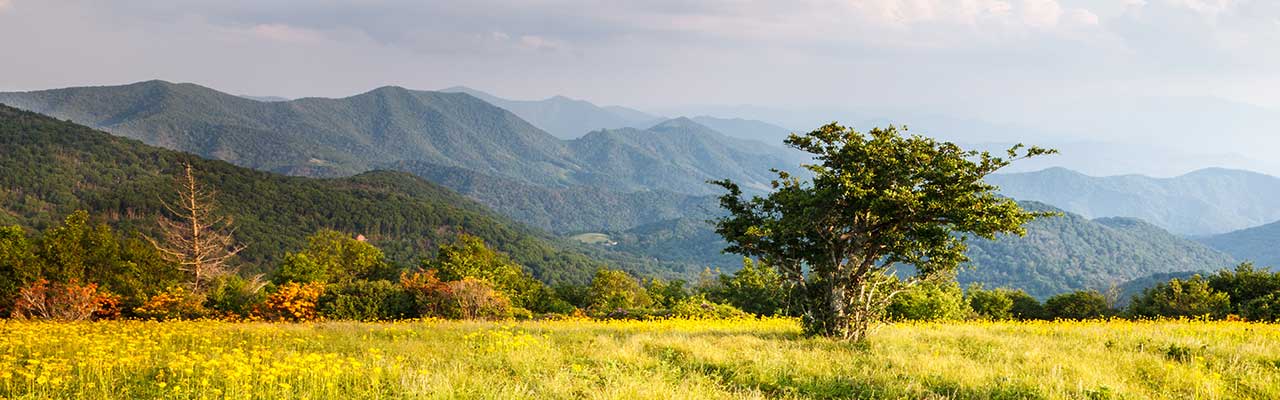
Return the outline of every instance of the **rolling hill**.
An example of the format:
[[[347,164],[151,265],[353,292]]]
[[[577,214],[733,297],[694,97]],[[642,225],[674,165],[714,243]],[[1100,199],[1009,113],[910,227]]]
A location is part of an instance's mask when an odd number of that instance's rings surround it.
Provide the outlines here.
[[[1227,232],[1260,225],[1280,220],[1280,207],[1275,207],[1280,196],[1280,178],[1246,171],[1223,169],[1204,169],[1173,178],[1154,178],[1137,175],[1094,177],[1061,168],[1051,168],[1037,172],[991,175],[986,180],[999,187],[1002,194],[1022,200],[1040,201],[1090,218],[1109,217],[1127,217],[1138,218],[1182,235],[1207,235]]]
[[[1280,220],[1269,224],[1202,238],[1198,239],[1203,243],[1211,247],[1231,255],[1243,261],[1251,261],[1261,266],[1275,268],[1280,266]]]
[[[36,231],[51,226],[73,210],[84,209],[118,227],[149,233],[155,229],[155,218],[162,213],[161,199],[171,195],[171,174],[184,162],[192,163],[205,183],[218,192],[222,209],[237,220],[237,238],[250,246],[240,258],[251,269],[268,270],[287,252],[301,248],[305,237],[324,227],[363,234],[399,263],[412,264],[461,231],[477,235],[529,268],[537,277],[550,282],[586,282],[597,267],[610,264],[649,274],[670,275],[674,266],[644,261],[624,254],[585,248],[556,239],[495,214],[461,195],[403,172],[373,171],[350,177],[323,179],[281,176],[151,146],[45,116],[0,106],[0,179],[0,224],[17,224]]]

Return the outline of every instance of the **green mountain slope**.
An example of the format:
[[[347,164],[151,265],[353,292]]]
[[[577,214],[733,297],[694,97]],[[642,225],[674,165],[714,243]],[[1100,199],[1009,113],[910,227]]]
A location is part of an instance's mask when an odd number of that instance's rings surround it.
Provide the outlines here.
[[[1280,196],[1280,178],[1246,171],[1222,169],[1207,169],[1172,178],[1157,178],[1135,175],[1092,177],[1062,168],[1052,168],[1036,172],[994,175],[987,178],[989,182],[1000,187],[1002,194],[1022,200],[1041,201],[1090,218],[1107,217],[1128,217],[1139,218],[1181,235],[1202,235],[1222,233],[1260,225],[1280,220],[1280,207],[1275,207]]]
[[[691,119],[696,122],[731,137],[761,142],[771,145],[780,146],[792,131],[773,124],[761,121],[737,118],[720,118],[708,116],[699,116]]]
[[[628,108],[617,106],[601,107],[586,101],[557,96],[542,100],[513,100],[501,98],[481,91],[465,87],[452,87],[441,91],[446,92],[466,93],[509,111],[538,127],[562,139],[574,139],[596,130],[626,128],[643,128],[661,122],[664,118]]]
[[[1280,220],[1269,224],[1199,239],[1203,243],[1211,247],[1231,255],[1241,260],[1252,261],[1260,266],[1275,267],[1280,267]]]
[[[570,159],[564,144],[512,114],[468,95],[412,91],[395,87],[385,87],[351,97],[339,99],[310,98],[277,102],[259,102],[191,84],[150,81],[122,86],[73,88],[31,92],[0,94],[0,103],[80,123],[151,144],[230,162],[251,168],[302,175],[347,175],[368,170],[375,163],[412,159],[450,166],[465,166],[469,169],[544,184],[566,183],[579,168]]]
[[[571,142],[570,146],[581,161],[604,176],[615,177],[647,187],[665,186],[674,191],[693,194],[720,194],[718,189],[706,181],[728,178],[740,183],[745,189],[768,190],[768,184],[776,175],[769,169],[774,168],[796,170],[800,163],[798,158],[789,156],[775,147],[752,141],[731,138],[686,118],[677,118],[654,126],[646,130],[626,129],[596,131]]]
[[[1024,289],[1033,295],[1041,297],[1072,290],[1085,289],[1105,289],[1114,284],[1157,273],[1199,270],[1214,270],[1229,267],[1236,262],[1232,257],[1196,242],[1179,237],[1151,224],[1132,218],[1105,218],[1090,220],[1077,214],[1067,213],[1060,217],[1042,219],[1029,223],[1026,237],[1007,236],[991,241],[978,239],[968,241],[973,268],[960,273],[961,282],[982,282],[990,286],[1006,286]],[[1024,208],[1038,210],[1058,210],[1051,206],[1034,202],[1021,202]]]
[[[1090,219],[1068,213],[1061,217],[1038,220],[1028,224],[1026,237],[1004,236],[995,241],[971,239],[969,243],[971,264],[958,275],[962,283],[981,282],[986,286],[1020,288],[1039,298],[1078,289],[1106,289],[1112,285],[1157,273],[1196,270],[1215,270],[1231,266],[1236,262],[1232,257],[1138,220],[1125,218]],[[707,223],[692,219],[681,219],[650,224],[623,232],[610,233],[610,238],[618,242],[616,248],[664,260],[680,259],[732,271],[740,266],[739,257],[721,254],[724,244]],[[1021,202],[1025,208],[1039,210],[1057,210],[1050,206],[1034,202]]]
[[[536,276],[551,282],[585,282],[601,263],[568,245],[495,214],[456,193],[403,172],[371,172],[347,178],[325,179],[279,176],[163,149],[0,105],[0,179],[0,223],[16,223],[31,229],[44,229],[75,209],[85,209],[119,227],[151,232],[162,209],[161,199],[173,196],[171,176],[184,161],[193,163],[205,183],[218,192],[223,210],[237,219],[237,239],[250,245],[241,258],[252,269],[267,270],[286,252],[300,248],[306,236],[324,227],[363,234],[398,261],[412,264],[460,231],[478,235],[531,269]],[[581,249],[603,257],[611,257],[611,263],[644,273],[670,274],[665,266],[598,250]]]
[[[618,231],[665,220],[686,217],[699,217],[705,220],[719,210],[718,200],[711,196],[693,196],[664,191],[618,192],[586,186],[574,186],[562,188],[552,188],[526,184],[514,180],[486,175],[460,168],[440,166],[418,161],[403,161],[386,165],[388,169],[408,172],[461,193],[498,212],[521,222],[560,234],[607,231]]]
[[[487,175],[547,187],[585,185],[616,191],[662,190],[692,194],[707,194],[711,189],[702,179],[736,178],[760,185],[759,177],[770,168],[789,167],[788,154],[775,147],[733,140],[687,120],[679,130],[667,123],[638,135],[624,134],[625,140],[587,140],[561,141],[507,111],[468,94],[416,91],[390,86],[342,99],[309,98],[275,102],[256,101],[195,85],[150,81],[122,86],[70,88],[32,92],[0,93],[0,103],[74,121],[154,145],[224,160],[249,168],[305,176],[346,176],[398,161],[419,161],[440,166],[461,168]],[[644,160],[655,159],[658,169],[638,172],[626,167],[629,160]]]

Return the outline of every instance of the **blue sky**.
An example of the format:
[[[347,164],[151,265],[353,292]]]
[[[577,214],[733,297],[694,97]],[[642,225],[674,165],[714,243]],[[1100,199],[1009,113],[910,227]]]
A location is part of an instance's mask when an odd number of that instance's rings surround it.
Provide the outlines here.
[[[868,115],[938,115],[979,120],[1014,128],[981,140],[1007,140],[1025,126],[1037,135],[1086,140],[1160,141],[1183,149],[1212,144],[1212,151],[1265,156],[1252,142],[1279,146],[1268,116],[1280,103],[1280,2],[1236,0],[1064,0],[664,1],[572,1],[562,0],[429,2],[404,0],[312,1],[247,0],[0,0],[0,45],[7,57],[0,69],[0,91],[85,85],[116,84],[156,78],[202,84],[233,93],[284,96],[344,96],[389,84],[429,90],[463,84],[509,98],[545,98],[556,94],[655,111],[676,112],[724,109],[723,105],[753,105],[784,113],[838,114],[855,111]],[[1230,132],[1200,132],[1182,127],[1220,118],[1238,119]],[[1169,121],[1161,132],[1143,131],[1160,121],[1131,120],[1130,114],[1161,121],[1161,109],[1150,104],[1166,104]],[[1211,134],[1225,139],[1204,141]]]

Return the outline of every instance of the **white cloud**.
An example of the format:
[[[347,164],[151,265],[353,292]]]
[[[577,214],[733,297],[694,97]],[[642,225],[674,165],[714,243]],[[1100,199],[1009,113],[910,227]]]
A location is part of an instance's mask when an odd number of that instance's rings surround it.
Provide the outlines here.
[[[567,45],[562,41],[550,39],[545,37],[534,35],[522,35],[519,40],[521,47],[527,50],[538,51],[558,51],[567,49]]]
[[[1025,24],[1034,28],[1051,28],[1056,26],[1063,13],[1061,5],[1055,0],[1024,0],[1021,5],[1022,17]]]
[[[0,12],[4,12],[12,6],[12,0],[0,0]]]
[[[323,34],[312,30],[290,26],[285,24],[261,24],[253,27],[250,30],[253,34],[259,37],[271,40],[283,42],[311,42],[323,40]]]

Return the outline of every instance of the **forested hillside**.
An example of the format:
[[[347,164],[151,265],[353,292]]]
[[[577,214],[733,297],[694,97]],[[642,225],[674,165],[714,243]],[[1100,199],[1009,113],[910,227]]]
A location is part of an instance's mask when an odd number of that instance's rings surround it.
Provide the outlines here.
[[[603,231],[619,231],[646,224],[683,217],[706,219],[720,211],[717,201],[713,196],[695,196],[663,191],[618,192],[587,186],[575,186],[560,188],[549,188],[479,173],[460,168],[435,165],[419,161],[404,161],[385,165],[389,169],[408,172],[461,193],[502,214],[529,225],[560,234]]]
[[[0,93],[0,103],[80,123],[157,146],[188,152],[250,168],[303,176],[344,176],[366,171],[380,165],[402,161],[419,161],[547,187],[582,185],[617,191],[664,190],[692,194],[709,194],[711,190],[705,179],[735,178],[761,188],[767,181],[760,180],[772,168],[794,168],[797,160],[778,147],[731,139],[688,120],[664,124],[649,130],[595,135],[572,141],[561,141],[510,112],[467,94],[407,90],[399,87],[385,87],[342,99],[310,98],[265,103],[195,85],[151,81],[122,86],[69,88],[32,92]],[[629,168],[639,161],[655,163],[638,170]]]
[[[1072,212],[1059,217],[1039,219],[1028,224],[1026,237],[1007,236],[991,241],[977,239],[969,241],[969,254],[973,268],[963,271],[959,277],[962,282],[981,282],[991,287],[1004,286],[1023,289],[1035,296],[1041,297],[1078,289],[1106,289],[1115,284],[1157,273],[1188,271],[1211,271],[1230,267],[1237,262],[1232,257],[1196,242],[1179,237],[1151,224],[1131,218],[1105,218],[1090,220]],[[1020,202],[1024,208],[1031,210],[1058,210],[1051,206],[1035,202]]]
[[[1173,178],[1155,178],[1138,175],[1094,177],[1061,168],[1052,168],[1036,172],[990,175],[986,181],[1000,187],[1002,194],[1022,200],[1040,201],[1090,218],[1109,217],[1136,217],[1181,235],[1204,235],[1222,233],[1262,225],[1280,220],[1280,210],[1275,199],[1280,198],[1280,178],[1246,171],[1213,168],[1201,170]]]
[[[286,251],[297,251],[305,237],[324,227],[366,236],[398,262],[412,264],[461,232],[477,235],[523,264],[541,279],[553,282],[585,282],[602,263],[562,243],[508,220],[449,190],[402,172],[372,172],[338,180],[279,176],[146,145],[45,116],[0,106],[0,171],[0,224],[17,224],[32,230],[45,229],[76,209],[84,209],[118,227],[151,233],[162,210],[162,200],[173,196],[171,176],[183,162],[192,162],[204,182],[217,191],[223,210],[237,221],[236,239],[250,246],[240,255],[243,262],[259,270],[271,269]],[[642,273],[663,274],[671,273],[659,265],[599,250],[587,250],[612,259],[619,265]]]
[[[1199,240],[1211,247],[1229,254],[1241,260],[1252,261],[1263,267],[1280,267],[1280,221],[1265,225],[1203,238]]]

